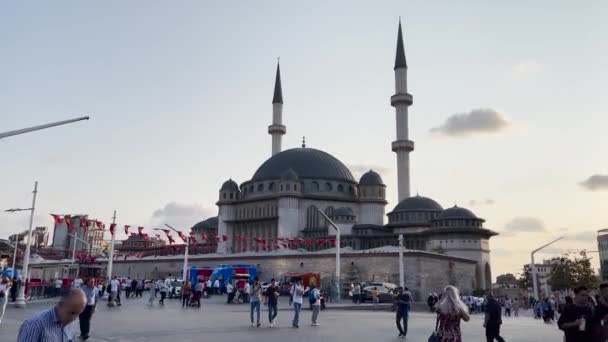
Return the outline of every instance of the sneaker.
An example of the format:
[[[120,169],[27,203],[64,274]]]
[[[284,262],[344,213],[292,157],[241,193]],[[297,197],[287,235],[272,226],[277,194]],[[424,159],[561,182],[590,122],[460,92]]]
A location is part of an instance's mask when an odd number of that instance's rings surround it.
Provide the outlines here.
[[[261,325],[261,323],[259,322],[257,322],[256,327],[260,327]]]
[[[269,327],[272,327],[270,328],[274,327],[274,323],[271,321],[269,325]]]
[[[252,322],[251,325],[253,328],[255,325],[255,323]]]
[[[311,325],[313,326],[319,326],[321,325],[317,322],[316,322]]]

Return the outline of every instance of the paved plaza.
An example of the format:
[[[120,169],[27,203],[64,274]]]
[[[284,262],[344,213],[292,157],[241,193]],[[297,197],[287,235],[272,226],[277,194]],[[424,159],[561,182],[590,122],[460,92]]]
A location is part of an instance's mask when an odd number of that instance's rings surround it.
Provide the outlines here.
[[[262,320],[263,324],[261,328],[251,327],[249,323],[248,305],[242,304],[228,305],[223,303],[223,298],[218,297],[207,300],[201,308],[188,308],[182,309],[177,300],[167,300],[166,306],[161,306],[156,302],[153,307],[147,307],[142,299],[123,300],[123,306],[110,308],[105,305],[99,305],[92,322],[91,341],[147,341],[151,342],[206,341],[238,342],[257,341],[288,341],[292,342],[309,341],[371,341],[398,341],[394,320],[394,313],[386,311],[346,310],[331,308],[320,313],[320,327],[310,327],[311,312],[305,309],[301,315],[300,329],[293,329],[291,325],[292,313],[287,307],[286,303],[281,303],[276,327],[268,328],[267,311],[262,311]],[[504,318],[503,335],[507,341],[520,341],[541,342],[561,341],[563,336],[555,325],[547,325],[528,316],[516,318]],[[0,327],[0,338],[2,342],[15,341],[21,323],[33,314],[51,306],[52,302],[47,301],[39,303],[31,303],[26,310],[12,308],[8,309],[5,319]],[[411,313],[408,341],[425,342],[434,327],[436,317],[429,313]],[[470,322],[461,324],[464,336],[463,341],[484,341],[481,315],[474,315]]]

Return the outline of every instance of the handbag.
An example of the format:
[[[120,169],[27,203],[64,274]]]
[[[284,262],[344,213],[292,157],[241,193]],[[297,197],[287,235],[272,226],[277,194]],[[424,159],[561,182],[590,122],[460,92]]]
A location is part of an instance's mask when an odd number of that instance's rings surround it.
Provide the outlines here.
[[[439,320],[439,314],[437,314],[435,330],[432,333],[428,339],[428,342],[441,342],[441,337],[438,332]]]

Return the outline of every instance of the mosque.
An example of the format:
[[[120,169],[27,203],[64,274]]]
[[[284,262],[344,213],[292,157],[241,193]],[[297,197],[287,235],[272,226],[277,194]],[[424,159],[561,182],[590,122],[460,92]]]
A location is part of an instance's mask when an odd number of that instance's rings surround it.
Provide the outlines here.
[[[491,278],[489,238],[498,234],[484,227],[484,220],[467,209],[456,206],[445,209],[435,200],[410,193],[409,154],[414,151],[414,143],[408,135],[408,110],[414,100],[407,87],[407,67],[401,24],[399,23],[394,71],[395,79],[395,94],[389,98],[396,113],[396,138],[391,147],[396,154],[398,182],[398,204],[387,213],[386,187],[380,174],[370,169],[357,181],[345,164],[325,151],[307,147],[304,141],[301,147],[282,150],[282,137],[287,131],[283,121],[283,101],[280,68],[277,64],[272,105],[272,122],[268,129],[272,142],[272,154],[253,174],[251,179],[239,183],[229,178],[219,189],[218,215],[192,226],[193,231],[240,238],[218,242],[218,253],[230,254],[251,247],[254,238],[270,241],[274,238],[298,238],[311,239],[330,238],[335,235],[335,230],[324,217],[330,218],[341,230],[341,246],[359,250],[402,244],[408,250],[426,251],[476,261],[474,282],[477,288],[491,288]]]

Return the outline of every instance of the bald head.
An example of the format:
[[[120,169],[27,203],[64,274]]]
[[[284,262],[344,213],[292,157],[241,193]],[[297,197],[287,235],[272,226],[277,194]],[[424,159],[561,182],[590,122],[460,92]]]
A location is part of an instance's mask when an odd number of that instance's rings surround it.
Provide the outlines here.
[[[61,299],[56,306],[57,310],[57,314],[60,321],[65,325],[66,325],[77,319],[84,309],[87,303],[85,293],[81,289],[73,288],[68,292],[66,296]]]

